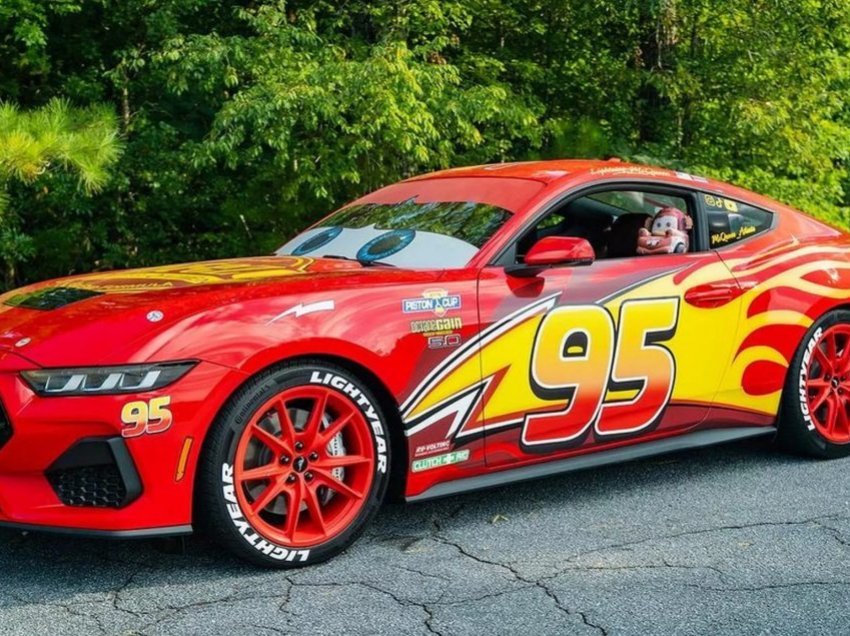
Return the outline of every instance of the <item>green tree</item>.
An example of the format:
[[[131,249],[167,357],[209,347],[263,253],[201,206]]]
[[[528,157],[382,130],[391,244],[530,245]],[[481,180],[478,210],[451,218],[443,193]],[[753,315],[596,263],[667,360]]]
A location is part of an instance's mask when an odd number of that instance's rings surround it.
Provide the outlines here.
[[[13,206],[9,205],[8,188],[12,180],[30,184],[51,169],[67,170],[75,175],[82,190],[90,194],[102,188],[108,177],[108,170],[118,158],[119,146],[115,116],[107,106],[93,106],[81,109],[73,108],[65,101],[54,99],[42,108],[23,112],[11,103],[0,103],[0,257],[4,264],[4,276],[7,286],[15,281],[16,264],[32,255],[31,239],[21,229],[21,217]]]
[[[222,96],[207,136],[191,150],[195,166],[247,171],[250,176],[241,204],[247,210],[256,205],[257,192],[274,192],[273,211],[290,209],[310,214],[401,177],[462,163],[509,159],[517,144],[538,145],[541,133],[536,104],[514,93],[495,68],[484,82],[468,82],[458,67],[447,60],[453,51],[452,34],[469,26],[469,15],[459,2],[401,2],[390,9],[365,4],[349,6],[345,24],[338,23],[334,7],[317,2],[307,8],[278,2],[236,12],[246,30],[237,35],[201,34],[171,38],[153,61],[168,69],[171,89],[179,96],[199,90]]]

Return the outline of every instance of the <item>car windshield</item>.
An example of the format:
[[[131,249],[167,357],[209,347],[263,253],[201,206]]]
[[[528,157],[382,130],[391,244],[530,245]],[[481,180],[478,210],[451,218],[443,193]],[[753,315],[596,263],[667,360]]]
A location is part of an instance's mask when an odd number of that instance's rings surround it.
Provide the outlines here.
[[[355,203],[340,210],[285,244],[277,253],[283,255],[347,258],[365,263],[379,262],[399,267],[418,268],[451,268],[464,266],[512,214],[508,211],[493,204],[470,201],[445,201],[417,202],[414,197],[394,203],[378,202]]]

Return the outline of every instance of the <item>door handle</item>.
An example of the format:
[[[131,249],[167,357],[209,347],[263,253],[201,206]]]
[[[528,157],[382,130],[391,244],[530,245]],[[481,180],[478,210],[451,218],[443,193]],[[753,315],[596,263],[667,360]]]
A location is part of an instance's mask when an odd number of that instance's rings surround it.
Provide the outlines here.
[[[702,308],[714,308],[722,306],[734,300],[744,293],[745,290],[735,282],[720,282],[700,285],[690,289],[685,293],[684,298],[687,303],[695,307]]]

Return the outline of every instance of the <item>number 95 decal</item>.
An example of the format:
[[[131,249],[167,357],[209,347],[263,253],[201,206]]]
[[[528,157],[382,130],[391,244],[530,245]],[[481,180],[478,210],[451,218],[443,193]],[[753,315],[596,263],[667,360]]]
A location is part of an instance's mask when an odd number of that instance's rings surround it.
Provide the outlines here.
[[[540,399],[561,401],[565,404],[559,411],[527,415],[524,421],[521,442],[527,450],[550,450],[554,446],[567,445],[581,438],[592,425],[599,437],[632,434],[644,430],[658,420],[671,396],[675,379],[676,365],[672,353],[660,343],[671,340],[677,328],[679,301],[676,297],[625,301],[620,307],[618,324],[616,328],[611,314],[603,307],[597,305],[556,307],[545,315],[539,326],[532,350],[530,379],[532,391]]]
[[[137,437],[145,434],[152,434],[163,433],[171,427],[173,417],[169,408],[171,401],[171,396],[162,396],[145,401],[134,401],[126,403],[122,408],[121,419],[124,426],[122,433],[123,438]]]

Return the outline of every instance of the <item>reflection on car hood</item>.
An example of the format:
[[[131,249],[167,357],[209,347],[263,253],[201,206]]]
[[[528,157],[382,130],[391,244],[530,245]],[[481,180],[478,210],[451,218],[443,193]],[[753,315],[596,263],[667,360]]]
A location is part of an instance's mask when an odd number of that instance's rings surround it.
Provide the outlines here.
[[[145,339],[182,319],[200,312],[262,298],[294,295],[298,297],[341,288],[360,288],[369,283],[385,284],[430,277],[426,272],[378,267],[364,268],[352,261],[289,256],[244,258],[89,274],[39,283],[0,296],[0,346],[45,366],[88,364],[113,360],[132,343]]]

